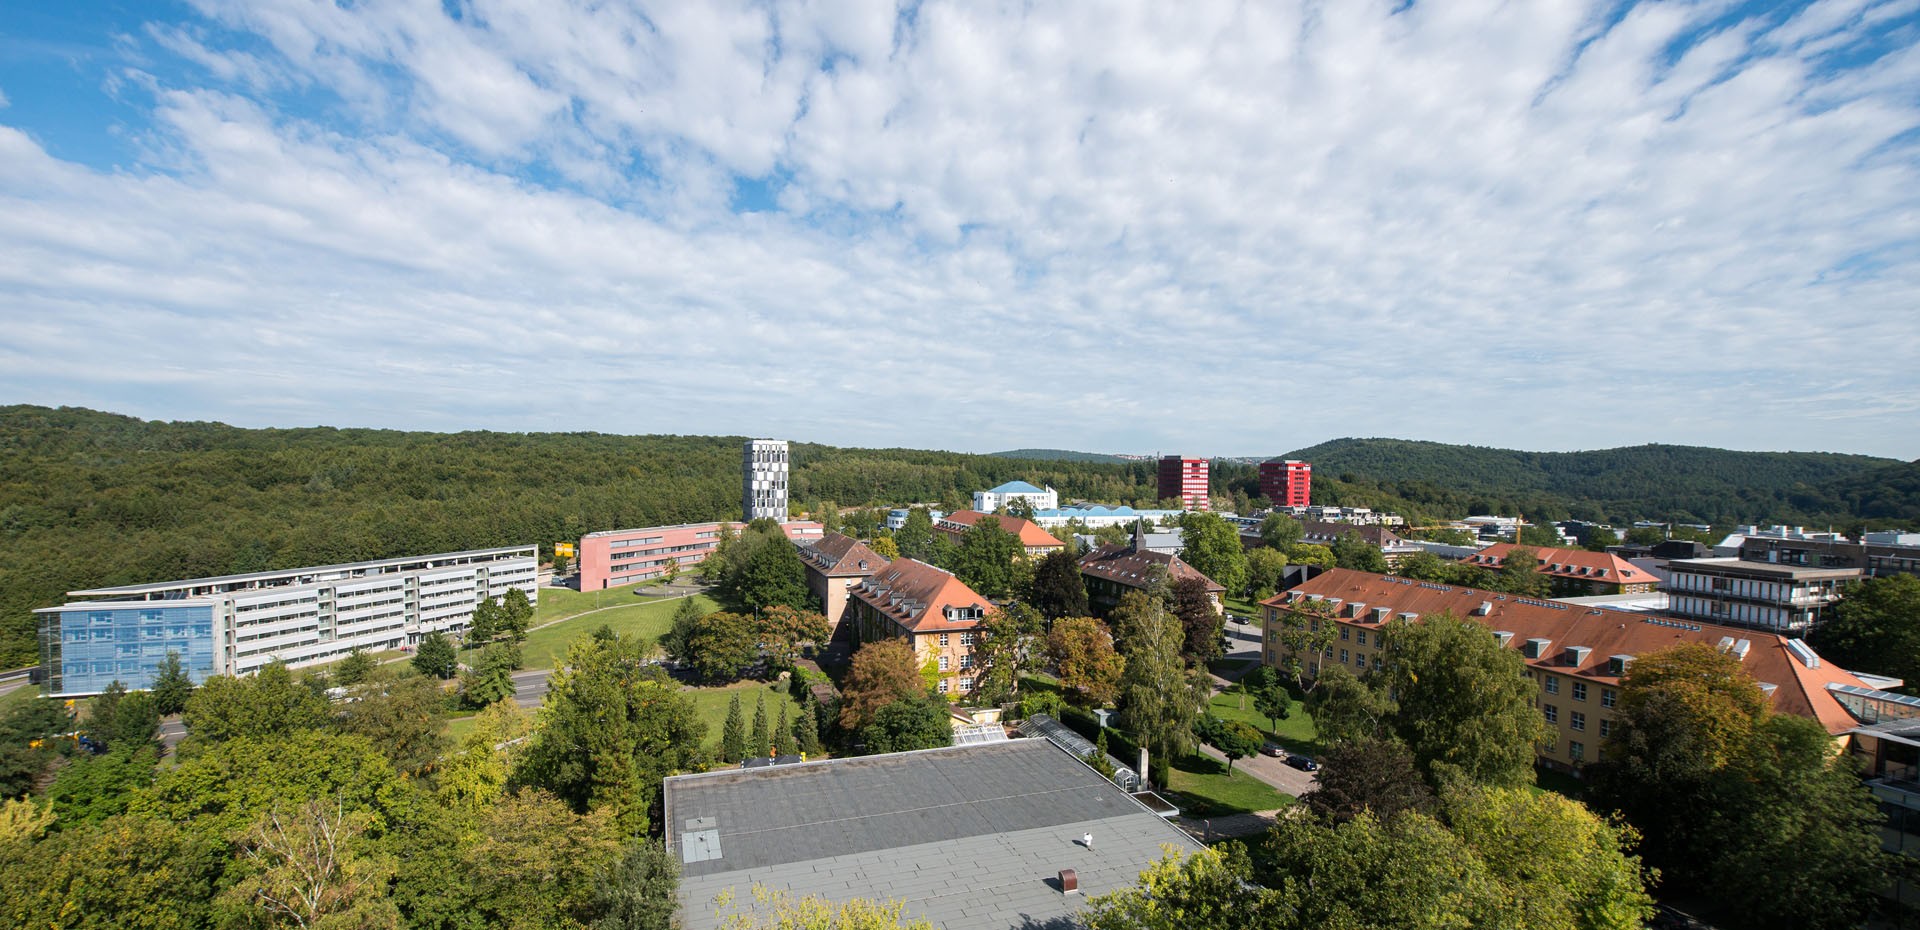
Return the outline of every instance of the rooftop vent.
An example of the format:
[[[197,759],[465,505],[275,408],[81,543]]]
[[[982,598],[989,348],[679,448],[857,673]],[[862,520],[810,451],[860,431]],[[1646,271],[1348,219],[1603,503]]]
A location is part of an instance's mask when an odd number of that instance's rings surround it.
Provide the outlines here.
[[[1810,669],[1814,669],[1820,667],[1820,658],[1804,641],[1797,639],[1787,639],[1786,643],[1789,650],[1804,666]]]
[[[1732,653],[1736,659],[1743,661],[1747,655],[1751,648],[1751,641],[1747,639],[1739,639],[1735,643],[1732,649]]]
[[[1616,678],[1625,675],[1634,658],[1631,654],[1617,654],[1610,657],[1608,661],[1608,674]]]
[[[1483,601],[1472,611],[1472,615],[1477,616],[1486,616],[1490,615],[1493,606],[1491,602]]]
[[[1590,647],[1582,646],[1566,646],[1563,651],[1563,659],[1567,665],[1578,667],[1584,664],[1592,651]]]
[[[1778,685],[1768,682],[1757,682],[1759,687],[1770,699],[1778,689]]]
[[[1539,659],[1545,655],[1551,644],[1551,639],[1539,637],[1528,639],[1523,646],[1523,654],[1530,659]]]

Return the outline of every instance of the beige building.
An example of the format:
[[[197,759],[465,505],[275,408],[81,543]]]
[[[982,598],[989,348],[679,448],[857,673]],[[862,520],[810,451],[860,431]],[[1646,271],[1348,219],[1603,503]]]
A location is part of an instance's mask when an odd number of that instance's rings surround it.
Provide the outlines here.
[[[800,548],[799,552],[810,590],[821,602],[830,627],[836,628],[847,607],[849,587],[884,568],[890,563],[858,539],[829,531],[814,545]]]
[[[904,557],[849,587],[849,617],[854,620],[857,644],[895,639],[910,645],[922,666],[931,664],[939,671],[938,692],[955,698],[973,691],[978,670],[976,648],[979,626],[991,604],[947,571]]]
[[[1536,702],[1553,736],[1539,748],[1539,761],[1553,768],[1575,771],[1600,758],[1600,744],[1611,735],[1620,680],[1636,657],[1684,643],[1702,643],[1736,656],[1771,699],[1775,711],[1815,719],[1840,741],[1861,722],[1841,700],[1847,688],[1878,695],[1861,678],[1822,659],[1802,641],[1764,632],[1579,606],[1343,569],[1334,569],[1263,603],[1265,630],[1262,661],[1277,667],[1288,657],[1280,641],[1281,623],[1305,623],[1312,632],[1331,624],[1333,634],[1319,656],[1304,659],[1305,670],[1311,677],[1335,662],[1358,674],[1382,667],[1385,635],[1391,623],[1447,613],[1487,626],[1504,647],[1520,652],[1539,691]]]

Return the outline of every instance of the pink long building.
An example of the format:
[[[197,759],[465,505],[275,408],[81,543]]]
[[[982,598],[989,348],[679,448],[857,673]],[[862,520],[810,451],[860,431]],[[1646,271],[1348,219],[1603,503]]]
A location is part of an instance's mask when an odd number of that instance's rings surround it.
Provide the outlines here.
[[[596,590],[650,580],[667,573],[670,562],[682,569],[691,568],[716,550],[723,527],[739,532],[743,525],[730,521],[714,522],[605,531],[588,534],[582,537],[578,551],[580,591]],[[788,538],[801,545],[812,545],[822,538],[825,529],[820,523],[809,521],[789,521],[781,525]]]

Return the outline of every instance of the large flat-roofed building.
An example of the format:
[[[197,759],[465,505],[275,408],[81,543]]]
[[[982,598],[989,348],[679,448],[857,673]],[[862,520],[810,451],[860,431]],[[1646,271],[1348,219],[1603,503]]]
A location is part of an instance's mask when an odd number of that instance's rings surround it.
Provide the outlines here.
[[[1043,528],[1054,529],[1075,521],[1089,530],[1118,525],[1130,528],[1142,521],[1157,527],[1164,518],[1179,516],[1183,511],[1152,509],[1138,509],[1123,505],[1114,506],[1090,504],[1077,504],[1064,507],[1036,511],[1031,520]]]
[[[1160,458],[1158,465],[1158,496],[1161,500],[1180,499],[1185,510],[1210,510],[1209,460],[1203,458],[1189,459],[1176,455]]]
[[[1737,557],[1743,560],[1793,566],[1829,568],[1859,568],[1870,578],[1901,574],[1920,575],[1920,534],[1892,531],[1864,534],[1858,542],[1830,534],[1803,534],[1782,532],[1785,528],[1776,526],[1773,531],[1748,533],[1738,544]]]
[[[1675,615],[1710,622],[1756,628],[1792,635],[1805,634],[1819,622],[1825,610],[1840,599],[1842,586],[1863,576],[1860,568],[1816,568],[1748,561],[1734,558],[1679,559],[1668,563],[1670,609]]]
[[[727,894],[740,912],[752,911],[754,886],[840,902],[853,898],[902,902],[909,919],[923,919],[942,930],[981,930],[1075,926],[1086,898],[1132,885],[1167,846],[1186,854],[1200,845],[1105,778],[1046,739],[1021,739],[947,748],[670,777],[663,783],[666,847],[680,865],[681,924],[688,930],[713,930],[725,919],[715,900]],[[1079,891],[1064,894],[1058,876],[1073,869]]]
[[[1552,737],[1538,749],[1541,763],[1572,771],[1599,759],[1601,743],[1612,735],[1621,680],[1636,657],[1685,643],[1704,644],[1735,656],[1770,698],[1774,711],[1812,718],[1840,741],[1861,722],[1849,706],[1847,694],[1880,695],[1865,679],[1825,661],[1801,640],[1766,632],[1619,612],[1343,569],[1331,569],[1285,593],[1262,602],[1266,627],[1261,660],[1276,667],[1289,657],[1278,636],[1280,623],[1332,624],[1334,636],[1321,655],[1300,657],[1308,676],[1318,676],[1325,667],[1340,663],[1356,675],[1380,668],[1384,661],[1384,633],[1396,621],[1416,622],[1446,612],[1486,627],[1503,647],[1519,652],[1539,690],[1538,704]]]
[[[97,694],[115,680],[132,689],[149,687],[156,669],[169,652],[177,652],[195,682],[215,674],[247,675],[276,660],[295,666],[331,661],[355,649],[382,650],[412,645],[427,633],[464,631],[480,598],[500,598],[515,588],[537,602],[537,548],[529,545],[194,579],[69,591],[70,603],[37,611],[45,690],[50,695]]]
[[[742,525],[731,521],[711,522],[602,531],[583,535],[578,546],[579,591],[591,591],[657,579],[672,571],[696,566],[716,550],[723,531],[740,532]],[[823,537],[825,527],[814,521],[785,521],[781,525],[789,539],[802,546],[813,545]]]
[[[1301,460],[1262,461],[1258,472],[1260,492],[1276,507],[1306,507],[1311,505],[1311,464]]]
[[[790,467],[788,442],[781,440],[756,439],[745,442],[743,449],[743,521],[767,518],[782,521],[788,520],[788,488]]]

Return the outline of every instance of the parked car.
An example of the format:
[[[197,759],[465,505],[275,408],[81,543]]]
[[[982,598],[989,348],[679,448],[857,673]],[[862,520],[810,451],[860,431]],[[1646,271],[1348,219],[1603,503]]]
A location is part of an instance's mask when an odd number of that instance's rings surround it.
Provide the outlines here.
[[[1287,754],[1280,746],[1272,744],[1265,744],[1260,749],[1261,754],[1271,757],[1278,758],[1284,758]]]
[[[1312,772],[1319,770],[1319,764],[1310,757],[1297,754],[1290,754],[1286,758],[1284,763],[1301,771]]]

